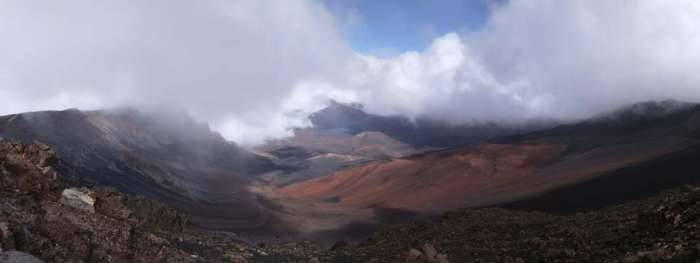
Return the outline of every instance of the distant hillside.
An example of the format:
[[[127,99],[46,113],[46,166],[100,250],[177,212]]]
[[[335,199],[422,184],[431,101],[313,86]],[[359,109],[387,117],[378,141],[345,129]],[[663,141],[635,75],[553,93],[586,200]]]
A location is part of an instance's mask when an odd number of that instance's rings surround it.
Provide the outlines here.
[[[505,207],[523,209],[534,209],[555,212],[575,212],[584,209],[594,209],[626,201],[647,197],[663,190],[688,184],[700,184],[700,176],[695,172],[700,166],[700,105],[671,101],[640,103],[621,108],[608,114],[603,114],[589,120],[529,134],[505,139],[504,141],[527,143],[559,143],[568,145],[567,155],[558,167],[554,166],[545,173],[563,178],[578,171],[564,170],[565,164],[582,163],[581,168],[590,171],[585,179],[548,191],[544,194],[506,204]]]
[[[285,186],[273,191],[271,195],[278,200],[296,200],[301,203],[306,203],[318,213],[336,213],[344,209],[356,211],[397,209],[401,211],[428,214],[459,208],[499,206],[527,210],[541,210],[560,213],[569,213],[595,209],[648,197],[670,188],[691,184],[700,184],[700,177],[696,172],[700,167],[700,106],[665,102],[636,104],[592,119],[522,135],[492,139],[487,143],[428,152],[400,158],[370,162],[338,171],[326,176]],[[290,204],[295,207],[303,207],[298,204]]]
[[[533,121],[521,124],[501,124],[494,122],[476,122],[457,124],[435,119],[422,117],[412,120],[402,116],[383,116],[365,113],[359,105],[348,105],[332,101],[327,107],[313,114],[309,118],[315,128],[326,130],[337,130],[352,134],[356,134],[368,131],[374,131],[381,132],[393,138],[418,148],[429,147],[452,147],[473,144],[487,139],[518,134],[554,126],[557,122],[551,121]]]

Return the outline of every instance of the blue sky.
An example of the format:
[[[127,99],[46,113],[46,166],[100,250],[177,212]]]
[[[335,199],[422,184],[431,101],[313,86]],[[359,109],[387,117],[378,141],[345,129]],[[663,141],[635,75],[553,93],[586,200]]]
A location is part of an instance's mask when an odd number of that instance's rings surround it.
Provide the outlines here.
[[[430,43],[433,38],[449,32],[468,32],[479,28],[485,23],[493,6],[502,0],[324,0],[329,9],[334,13],[343,28],[344,33],[355,50],[362,53],[383,56],[388,56],[407,51],[419,51],[425,49]]]

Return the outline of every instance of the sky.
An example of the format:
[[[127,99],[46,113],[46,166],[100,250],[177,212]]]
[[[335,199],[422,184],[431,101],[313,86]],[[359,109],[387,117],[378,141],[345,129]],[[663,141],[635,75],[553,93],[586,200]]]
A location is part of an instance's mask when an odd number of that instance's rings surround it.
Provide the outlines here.
[[[460,123],[476,121],[516,122],[539,118],[580,119],[635,102],[671,99],[695,102],[700,101],[700,4],[695,0],[580,0],[440,1],[242,0],[163,0],[132,1],[114,0],[0,0],[0,114],[69,108],[96,109],[128,106],[149,108],[182,109],[238,144],[251,145],[290,135],[289,128],[308,125],[307,115],[323,107],[330,99],[363,104],[368,112],[379,114],[401,114],[410,117],[425,116]]]
[[[485,23],[492,8],[496,7],[500,2],[492,0],[474,0],[470,1],[458,0],[416,0],[412,1],[398,0],[385,0],[381,1],[371,0],[326,0],[325,3],[330,11],[340,22],[340,29],[355,51],[365,54],[387,57],[410,51],[418,51],[425,50],[436,37],[452,32],[467,32],[476,30]]]

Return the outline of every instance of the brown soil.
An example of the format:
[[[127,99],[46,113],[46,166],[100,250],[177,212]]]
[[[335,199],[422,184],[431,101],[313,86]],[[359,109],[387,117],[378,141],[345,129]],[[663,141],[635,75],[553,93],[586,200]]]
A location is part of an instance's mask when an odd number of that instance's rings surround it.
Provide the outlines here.
[[[468,204],[467,200],[487,194],[499,186],[531,174],[538,168],[557,159],[565,149],[562,145],[535,144],[531,145],[505,145],[487,144],[464,150],[417,155],[412,157],[376,162],[340,171],[329,176],[295,184],[279,189],[278,194],[286,198],[325,203],[333,206],[360,209],[365,208],[393,208],[425,212],[433,212],[462,207]]]

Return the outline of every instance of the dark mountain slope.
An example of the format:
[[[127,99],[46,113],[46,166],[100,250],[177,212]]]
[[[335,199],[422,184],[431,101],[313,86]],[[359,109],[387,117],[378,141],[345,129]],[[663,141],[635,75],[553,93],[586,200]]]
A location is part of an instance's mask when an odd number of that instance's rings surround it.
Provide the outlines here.
[[[551,176],[573,174],[576,169],[562,164],[577,162],[586,164],[593,160],[597,162],[579,170],[591,170],[591,174],[566,184],[560,188],[552,188],[544,194],[504,205],[510,208],[535,209],[553,212],[573,212],[585,209],[593,209],[630,200],[643,198],[667,189],[683,185],[700,183],[700,177],[696,172],[700,165],[700,106],[675,102],[668,101],[642,103],[623,108],[615,112],[587,121],[521,136],[508,138],[507,141],[518,141],[528,143],[565,143],[570,147],[559,166],[543,173]],[[601,160],[595,157],[604,155],[621,157]],[[609,168],[596,170],[590,167],[605,165],[607,160]],[[548,184],[557,185],[557,181]]]
[[[348,133],[353,134],[369,131],[381,132],[400,141],[410,144],[416,148],[429,147],[451,147],[467,145],[498,137],[517,134],[554,126],[555,121],[534,121],[528,124],[516,125],[508,125],[491,122],[477,122],[462,124],[457,124],[430,118],[423,117],[411,120],[403,116],[384,116],[369,114],[363,111],[361,105],[348,105],[331,101],[327,107],[313,114],[309,118],[315,128],[326,130],[337,130]]]
[[[628,166],[603,173],[590,180],[556,189],[545,194],[506,204],[502,206],[513,209],[536,210],[559,213],[571,213],[583,210],[596,209],[630,200],[641,199],[667,189],[687,184],[700,184],[700,176],[697,172],[700,167],[700,146],[695,143],[692,147]]]
[[[700,138],[700,105],[670,101],[662,101],[660,102],[647,102],[630,105],[609,113],[602,114],[587,120],[570,124],[565,124],[554,128],[542,130],[520,135],[491,139],[495,143],[563,143],[569,145],[570,153],[583,152],[596,147],[676,137],[685,138]]]
[[[246,230],[257,229],[267,222],[267,216],[259,206],[254,195],[248,192],[247,188],[252,176],[274,168],[273,164],[266,159],[246,151],[226,141],[219,135],[210,131],[206,125],[197,123],[184,115],[176,114],[149,114],[133,110],[101,111],[83,112],[76,110],[27,113],[0,117],[0,137],[26,142],[40,141],[52,145],[63,161],[56,168],[61,175],[83,184],[95,184],[113,186],[126,193],[140,195],[164,202],[191,215],[194,221],[208,228]]]

